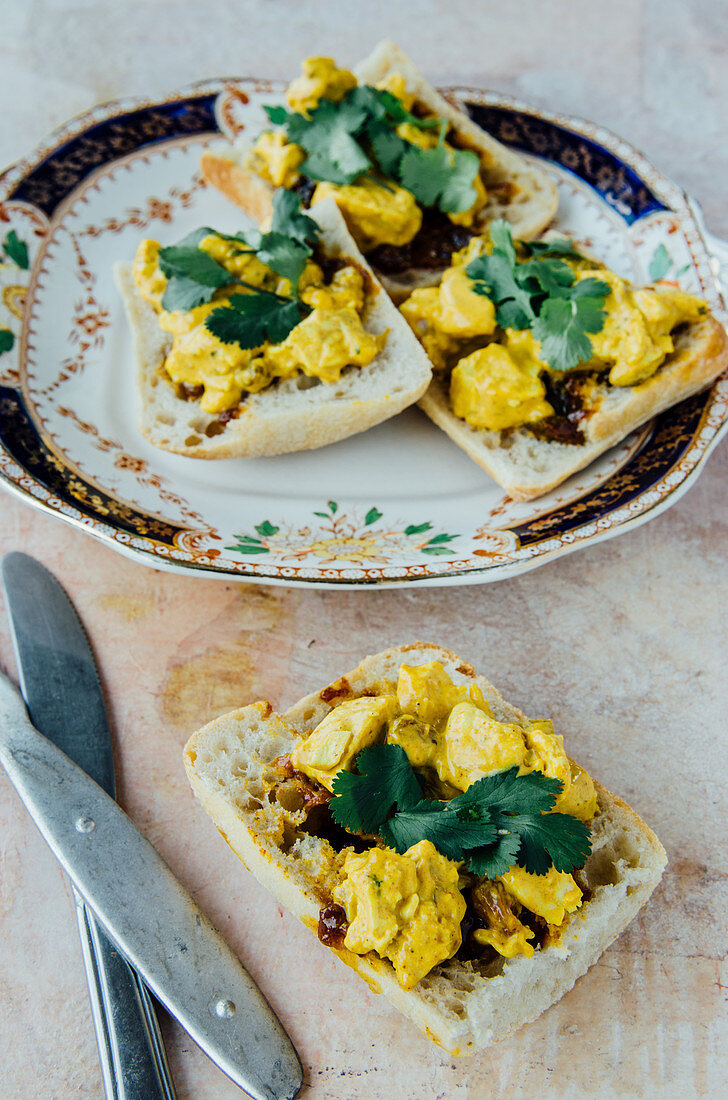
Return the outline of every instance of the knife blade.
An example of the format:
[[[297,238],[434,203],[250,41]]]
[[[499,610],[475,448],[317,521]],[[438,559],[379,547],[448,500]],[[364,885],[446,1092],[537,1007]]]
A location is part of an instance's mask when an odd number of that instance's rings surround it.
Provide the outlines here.
[[[112,939],[157,996],[208,1055],[237,1084],[257,1100],[292,1100],[302,1085],[302,1070],[296,1051],[263,995],[219,934],[181,886],[161,857],[116,803],[89,776],[32,725],[18,690],[0,673],[0,761],[47,842]]]
[[[32,723],[88,772],[111,796],[115,795],[113,751],[104,698],[90,644],[73,606],[57,580],[40,563],[25,554],[11,553],[2,560],[2,582],[21,688]],[[176,1096],[156,1013],[149,993],[110,940],[74,888],[78,926],[106,1097],[110,1100],[174,1100]]]

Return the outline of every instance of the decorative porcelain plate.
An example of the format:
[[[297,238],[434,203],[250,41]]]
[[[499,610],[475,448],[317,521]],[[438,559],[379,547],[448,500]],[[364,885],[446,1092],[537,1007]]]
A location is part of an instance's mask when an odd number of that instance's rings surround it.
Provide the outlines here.
[[[417,409],[347,441],[316,451],[265,459],[206,462],[164,453],[144,441],[136,426],[131,338],[111,271],[116,260],[131,258],[143,236],[169,244],[203,223],[232,233],[246,224],[243,215],[203,183],[197,170],[201,150],[222,134],[255,133],[264,126],[263,104],[280,101],[283,87],[245,79],[200,84],[156,101],[126,100],[98,108],[66,125],[0,180],[0,483],[42,509],[86,530],[127,555],[160,569],[310,587],[481,583],[521,573],[560,555],[626,530],[665,509],[693,482],[728,421],[728,378],[665,413],[549,495],[530,503],[514,502]],[[707,238],[694,203],[622,140],[589,123],[544,113],[489,93],[459,87],[449,90],[489,132],[539,162],[560,188],[558,228],[570,233],[622,275],[640,282],[666,278],[707,299],[713,311],[724,319],[728,247]]]

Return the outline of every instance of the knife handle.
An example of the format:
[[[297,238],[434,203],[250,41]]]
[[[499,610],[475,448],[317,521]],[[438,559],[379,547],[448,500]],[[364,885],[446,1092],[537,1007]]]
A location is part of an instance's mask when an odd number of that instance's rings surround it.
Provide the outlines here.
[[[149,992],[109,939],[93,913],[74,889],[79,930],[106,1096],[107,1100],[177,1100],[154,1007]]]
[[[114,800],[79,767],[31,724],[21,694],[0,672],[0,762],[51,849],[114,942],[162,1003],[229,1078],[256,1100],[292,1100],[302,1087],[302,1067],[294,1046],[256,983],[149,842]]]

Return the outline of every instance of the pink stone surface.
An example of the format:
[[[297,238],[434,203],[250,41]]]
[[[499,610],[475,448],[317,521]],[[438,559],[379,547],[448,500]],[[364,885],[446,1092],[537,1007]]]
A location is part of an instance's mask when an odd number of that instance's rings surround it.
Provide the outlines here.
[[[265,992],[300,1052],[310,1100],[374,1098],[697,1097],[720,1094],[727,1064],[728,806],[725,755],[728,446],[724,443],[709,460],[700,482],[667,513],[627,535],[491,587],[367,592],[306,592],[171,576],[127,561],[85,535],[0,494],[0,553],[21,549],[45,563],[65,585],[89,632],[105,684],[115,744],[119,800],[221,930]],[[530,715],[552,717],[572,753],[606,786],[626,798],[661,836],[671,861],[662,884],[641,916],[563,1000],[528,1028],[474,1059],[454,1060],[441,1052],[331,955],[246,872],[191,796],[180,759],[183,743],[201,723],[228,709],[265,696],[281,708],[356,664],[363,654],[420,637],[458,650]],[[488,84],[559,109],[585,114],[620,130],[701,198],[713,230],[728,234],[724,202],[725,142],[717,142],[726,109],[728,31],[709,0],[689,6],[651,2],[584,5],[517,2],[499,12],[462,2],[385,5],[220,3],[208,12],[180,2],[94,4],[43,0],[33,6],[14,0],[3,8],[9,40],[0,79],[6,110],[0,153],[15,157],[65,116],[114,95],[156,89],[227,72],[280,76],[292,73],[301,54],[331,51],[350,63],[386,32],[403,42],[435,81]],[[0,779],[0,1099],[98,1099],[102,1090],[70,889],[4,775]],[[241,1095],[172,1021],[163,1022],[179,1100],[233,1100]],[[6,622],[0,605],[0,667],[15,675]]]

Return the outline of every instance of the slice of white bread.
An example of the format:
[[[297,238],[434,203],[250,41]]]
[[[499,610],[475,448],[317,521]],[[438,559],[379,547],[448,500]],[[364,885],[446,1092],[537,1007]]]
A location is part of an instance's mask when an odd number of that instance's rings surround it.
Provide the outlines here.
[[[336,204],[330,199],[309,212],[321,227],[321,248],[327,257],[350,260],[369,277],[363,327],[374,333],[388,332],[385,346],[368,366],[345,368],[338,382],[325,383],[303,375],[276,382],[259,393],[249,394],[240,407],[239,416],[225,421],[202,410],[199,401],[178,396],[173,383],[160,372],[172,338],[159,326],[156,311],[137,292],[130,263],[118,263],[115,268],[116,283],[122,295],[134,338],[137,367],[138,420],[141,432],[151,443],[165,450],[195,458],[213,459],[270,455],[321,447],[365,430],[399,413],[422,396],[432,376],[429,359],[367,264],[350,235]]]
[[[439,117],[447,118],[461,143],[476,151],[487,164],[482,176],[489,197],[477,229],[482,229],[493,219],[504,217],[511,223],[514,235],[521,239],[531,239],[544,230],[556,213],[558,198],[556,187],[546,175],[485,132],[465,114],[437,92],[425,79],[407,55],[391,41],[385,39],[354,71],[360,84],[377,84],[393,72],[404,76],[406,89],[416,97],[416,102]],[[228,148],[218,147],[203,152],[200,168],[205,179],[257,220],[270,216],[274,188],[250,168],[250,143],[245,139]],[[401,276],[382,275],[382,281],[390,293],[397,295],[408,293],[417,286],[429,285],[437,281],[441,272],[426,270],[414,270]]]
[[[526,717],[503,699],[494,687],[451,651],[430,644],[416,643],[373,655],[328,687],[306,697],[282,715],[274,714],[270,703],[258,702],[218,718],[192,736],[185,747],[184,761],[192,787],[220,833],[255,877],[316,934],[320,909],[330,902],[343,860],[327,841],[304,832],[305,813],[294,788],[282,783],[274,762],[314,729],[329,711],[343,700],[368,692],[394,691],[400,665],[440,661],[456,684],[478,683],[499,721],[524,722]],[[637,914],[659,882],[666,863],[666,853],[653,831],[621,800],[597,785],[599,808],[592,826],[592,853],[580,876],[591,892],[564,931],[560,943],[505,962],[501,974],[486,978],[468,961],[454,959],[436,967],[409,992],[400,988],[391,964],[373,953],[360,957],[345,948],[332,950],[364,979],[372,991],[382,993],[434,1041],[453,1054],[472,1054],[534,1019],[570,989]]]
[[[594,411],[578,424],[586,441],[582,444],[567,444],[539,438],[523,427],[502,431],[478,429],[454,415],[449,398],[449,377],[435,376],[419,406],[442,429],[513,498],[524,500],[539,497],[557,486],[624,438],[632,431],[664,410],[710,385],[728,366],[728,336],[724,328],[711,314],[680,330],[675,339],[675,348],[655,374],[640,385],[619,387],[602,384],[594,392]]]

